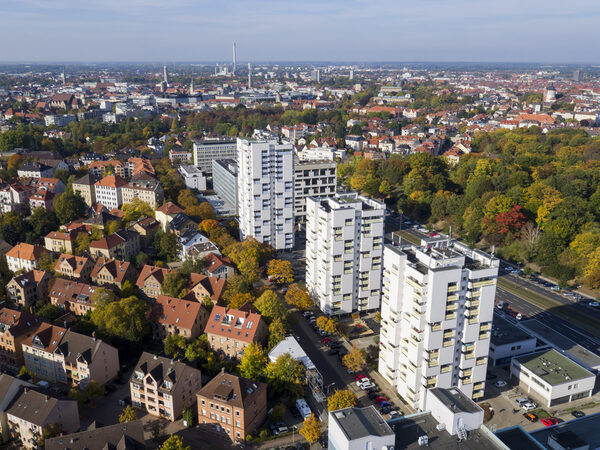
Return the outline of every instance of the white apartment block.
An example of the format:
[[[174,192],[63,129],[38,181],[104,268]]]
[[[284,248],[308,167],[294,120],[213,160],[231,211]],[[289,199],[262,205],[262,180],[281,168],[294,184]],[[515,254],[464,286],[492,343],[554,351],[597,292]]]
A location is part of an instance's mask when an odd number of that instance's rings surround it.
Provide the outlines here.
[[[182,164],[178,169],[178,171],[181,175],[187,188],[192,189],[196,189],[200,191],[205,191],[207,188],[206,178],[205,174],[194,165],[190,165]]]
[[[329,197],[335,195],[337,180],[337,163],[332,161],[295,161],[294,168],[294,184],[295,188],[294,207],[295,221],[298,223],[304,223],[306,219],[306,199],[311,196],[318,197]]]
[[[384,250],[384,258],[379,365],[379,372],[396,387],[398,392],[412,407],[424,410],[427,389],[437,387],[448,389],[456,385],[465,395],[474,400],[481,398],[484,392],[499,261],[492,256],[449,239],[440,239],[421,246],[408,245],[399,247],[387,245]]]
[[[294,167],[293,144],[280,144],[275,140],[254,141],[238,139],[237,143],[238,175],[237,179],[238,193],[238,208],[241,238],[252,236],[262,242],[269,244],[277,250],[292,249],[294,244]]]
[[[385,206],[382,202],[353,193],[337,194],[329,198],[308,197],[307,202],[306,227],[306,285],[324,314],[333,315],[379,309],[380,305]]]
[[[238,153],[236,140],[227,140],[207,139],[205,140],[195,141],[193,145],[193,157],[194,165],[200,170],[207,174],[212,175],[212,161],[216,159],[236,159]]]
[[[325,161],[323,160],[331,161],[335,161],[336,158],[343,160],[346,154],[346,149],[338,149],[326,147],[307,147],[301,151],[297,152],[298,160],[305,161]]]

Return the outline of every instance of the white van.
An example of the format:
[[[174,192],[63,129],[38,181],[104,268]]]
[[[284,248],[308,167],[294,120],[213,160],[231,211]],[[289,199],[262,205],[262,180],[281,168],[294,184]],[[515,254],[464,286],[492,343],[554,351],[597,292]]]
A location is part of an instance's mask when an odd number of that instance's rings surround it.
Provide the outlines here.
[[[497,304],[497,308],[501,310],[504,308],[504,304],[503,301],[501,301]]]
[[[304,399],[298,399],[296,402],[296,407],[300,413],[304,420],[311,416],[311,410],[307,403]]]

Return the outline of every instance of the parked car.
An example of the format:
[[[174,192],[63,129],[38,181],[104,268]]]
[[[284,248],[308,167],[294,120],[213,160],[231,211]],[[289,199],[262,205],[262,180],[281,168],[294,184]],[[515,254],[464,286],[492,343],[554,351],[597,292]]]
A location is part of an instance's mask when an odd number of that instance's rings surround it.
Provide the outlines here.
[[[356,377],[356,385],[360,387],[361,384],[365,383],[370,382],[370,380],[369,378],[365,376],[360,376],[360,375]]]
[[[520,407],[526,403],[530,402],[529,398],[521,397],[515,399],[515,403]]]
[[[530,411],[536,408],[537,408],[537,404],[534,402],[530,402],[532,401],[525,403],[522,406],[522,408],[526,411]]]
[[[552,290],[555,291],[559,291],[562,289],[557,285],[553,285],[549,288]]]
[[[367,376],[363,374],[360,374],[355,377],[355,381],[359,381],[363,379],[368,379],[368,377]]]
[[[380,408],[380,413],[383,414],[388,414],[391,410],[392,409],[388,406],[384,406],[386,407]]]
[[[272,435],[275,436],[285,433],[289,432],[289,430],[285,423],[281,422],[277,422],[277,423],[269,425],[270,430]]]
[[[337,348],[330,348],[327,353],[329,354],[327,355],[337,355],[339,353],[339,349]]]
[[[368,394],[369,399],[374,400],[376,398],[381,396],[381,393],[376,391],[374,391]]]
[[[391,419],[398,418],[404,415],[403,414],[401,411],[395,410],[393,410],[389,412],[389,418]]]
[[[515,318],[520,321],[523,319],[523,315],[520,313],[518,313]]]
[[[373,389],[377,387],[375,383],[371,382],[367,382],[369,383],[365,383],[358,386],[363,390]]]
[[[535,422],[539,419],[538,418],[535,414],[531,413],[524,413],[523,416],[526,419],[530,422]]]
[[[322,341],[323,344],[327,344],[332,341],[332,339],[327,337],[328,338],[324,338]]]
[[[507,385],[507,383],[505,381],[501,380],[496,380],[498,381],[494,382],[494,386],[498,387],[499,388],[506,387]]]
[[[600,303],[599,303],[595,301],[592,301],[587,304],[591,307],[599,307],[600,305]]]
[[[379,404],[388,400],[386,397],[380,396],[381,397],[376,397],[375,400],[376,403]]]
[[[497,308],[501,310],[504,308],[504,303],[505,302],[501,301],[497,304]]]
[[[573,417],[577,418],[584,417],[586,414],[582,411],[576,410],[571,413]]]
[[[548,418],[542,419],[541,422],[547,427],[558,424],[559,422],[558,418],[550,417]]]

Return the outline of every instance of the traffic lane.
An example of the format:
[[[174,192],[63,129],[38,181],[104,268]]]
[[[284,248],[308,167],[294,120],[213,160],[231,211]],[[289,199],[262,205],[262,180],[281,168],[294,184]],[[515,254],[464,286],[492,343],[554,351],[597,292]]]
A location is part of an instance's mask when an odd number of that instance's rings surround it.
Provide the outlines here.
[[[305,318],[297,312],[292,313],[295,319],[292,328],[295,334],[300,338],[299,343],[307,355],[315,365],[323,378],[323,386],[325,387],[335,382],[334,388],[344,389],[347,383],[351,381],[349,377],[345,380],[341,373],[344,370],[337,355],[328,355],[319,348],[321,340],[320,336],[316,333],[312,329]]]

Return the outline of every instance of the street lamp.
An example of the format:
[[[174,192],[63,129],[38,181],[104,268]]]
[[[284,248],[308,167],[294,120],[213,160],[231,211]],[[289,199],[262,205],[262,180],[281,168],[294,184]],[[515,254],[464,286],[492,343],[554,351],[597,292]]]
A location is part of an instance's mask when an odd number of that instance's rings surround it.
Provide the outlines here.
[[[295,430],[297,429],[296,425],[294,425],[292,426],[293,438],[292,442],[294,445],[295,441]]]
[[[334,384],[335,386],[335,382],[332,382],[332,383],[328,385],[326,391],[326,395],[329,395],[329,390]]]

